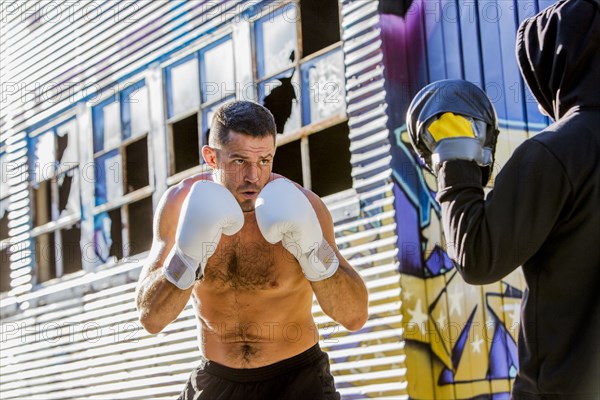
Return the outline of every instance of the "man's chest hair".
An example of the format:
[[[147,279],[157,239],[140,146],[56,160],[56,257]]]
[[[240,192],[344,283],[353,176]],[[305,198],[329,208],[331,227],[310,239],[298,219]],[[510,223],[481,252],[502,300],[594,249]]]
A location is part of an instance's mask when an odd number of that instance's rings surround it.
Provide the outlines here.
[[[283,257],[284,250],[281,246],[273,245],[263,240],[247,241],[235,236],[221,242],[213,255],[209,260],[204,272],[204,282],[219,286],[228,285],[235,289],[264,289],[277,287],[280,274],[279,268],[285,264]]]

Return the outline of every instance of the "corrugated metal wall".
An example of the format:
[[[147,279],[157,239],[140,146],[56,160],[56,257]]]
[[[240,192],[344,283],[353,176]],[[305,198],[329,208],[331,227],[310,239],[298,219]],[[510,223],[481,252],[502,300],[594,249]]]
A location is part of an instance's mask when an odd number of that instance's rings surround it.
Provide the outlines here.
[[[406,112],[413,95],[428,83],[443,79],[465,79],[475,83],[487,92],[497,111],[501,130],[496,151],[494,173],[498,173],[517,146],[546,126],[547,119],[538,112],[535,102],[522,83],[515,56],[516,31],[520,22],[554,2],[550,1],[516,1],[494,0],[465,1],[451,0],[418,0],[397,2],[381,0],[389,6],[381,16],[383,45],[393,173],[395,185],[395,201],[402,296],[402,309],[409,397],[419,399],[463,399],[482,398],[507,399],[518,367],[517,338],[521,297],[526,286],[519,268],[495,284],[480,286],[466,284],[447,255],[445,238],[442,230],[440,205],[434,200],[438,185],[435,178],[421,166],[414,154],[406,130]]]
[[[196,324],[191,305],[159,335],[148,335],[137,323],[133,295],[143,253],[114,264],[95,267],[49,285],[38,285],[33,292],[33,260],[29,233],[31,226],[27,138],[55,121],[76,116],[80,142],[80,163],[93,163],[91,107],[126,84],[144,77],[151,91],[162,86],[160,65],[235,21],[252,10],[250,4],[236,1],[65,1],[44,2],[17,1],[3,5],[2,46],[7,62],[0,70],[6,99],[0,112],[0,138],[8,155],[10,182],[11,265],[14,290],[1,299],[1,398],[74,399],[174,398],[197,361]],[[315,303],[314,313],[321,330],[323,347],[329,352],[339,391],[347,398],[384,397],[406,397],[406,385],[400,309],[400,292],[386,110],[376,1],[356,0],[342,3],[343,47],[346,56],[346,83],[354,185],[360,208],[359,216],[338,220],[335,230],[340,250],[362,274],[370,291],[370,319],[361,331],[351,334],[331,325]],[[91,231],[94,183],[83,180],[81,189],[82,205],[82,234]],[[154,205],[164,190],[165,162],[154,148],[155,186]],[[165,119],[159,104],[153,115],[152,137],[165,136]],[[253,2],[252,7],[261,8],[261,3]]]
[[[391,176],[391,159],[388,135],[383,70],[383,62],[377,1],[343,1],[342,13],[343,35],[346,69],[346,83],[354,186],[359,196],[361,213],[358,219],[336,225],[338,240],[343,255],[361,272],[370,293],[369,320],[362,330],[332,343],[326,339],[324,343],[333,361],[332,369],[337,373],[336,380],[341,393],[348,398],[402,398],[406,396],[405,361],[400,310],[400,278],[397,261],[395,212]]]

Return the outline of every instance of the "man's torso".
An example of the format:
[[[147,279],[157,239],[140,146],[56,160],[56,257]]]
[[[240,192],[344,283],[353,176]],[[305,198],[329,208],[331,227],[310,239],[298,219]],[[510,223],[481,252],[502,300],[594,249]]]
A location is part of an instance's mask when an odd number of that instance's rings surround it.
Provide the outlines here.
[[[312,289],[309,282],[305,279],[295,258],[278,243],[272,245],[265,240],[259,230],[253,213],[245,213],[245,223],[241,231],[232,236],[223,235],[213,255],[208,261],[202,280],[196,283],[193,294],[194,303],[201,327],[201,344],[204,355],[209,359],[234,368],[253,368],[271,364],[298,354],[314,345],[318,340],[318,332],[311,317]]]

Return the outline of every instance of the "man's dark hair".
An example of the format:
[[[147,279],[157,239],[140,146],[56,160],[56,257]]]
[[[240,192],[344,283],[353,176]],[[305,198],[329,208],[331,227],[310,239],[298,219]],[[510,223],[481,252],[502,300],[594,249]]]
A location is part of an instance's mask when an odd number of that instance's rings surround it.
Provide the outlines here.
[[[233,131],[254,137],[262,137],[270,135],[275,141],[276,135],[276,127],[274,118],[270,111],[262,105],[249,101],[233,101],[225,104],[218,108],[213,117],[210,130],[209,145],[214,148],[219,148],[229,142],[229,131]]]

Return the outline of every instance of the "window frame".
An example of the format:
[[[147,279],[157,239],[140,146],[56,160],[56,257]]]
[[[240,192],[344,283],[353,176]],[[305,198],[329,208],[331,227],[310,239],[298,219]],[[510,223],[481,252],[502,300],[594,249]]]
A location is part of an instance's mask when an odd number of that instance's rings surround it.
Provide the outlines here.
[[[231,41],[233,50],[234,80],[233,84],[237,86],[237,79],[235,47],[235,37],[230,26],[223,31],[203,40],[183,54],[177,56],[171,61],[161,66],[163,75],[165,103],[167,146],[167,185],[171,186],[186,178],[202,172],[208,170],[202,157],[201,150],[202,146],[207,144],[205,134],[209,126],[208,112],[216,106],[238,98],[238,91],[235,86],[233,92],[227,91],[227,94],[204,102],[203,83],[206,78],[202,60],[205,53],[226,42]],[[172,68],[195,59],[197,63],[198,91],[199,104],[172,116],[173,103],[172,80]],[[175,164],[174,124],[196,115],[196,121],[198,132],[198,153],[199,165],[177,172]]]
[[[54,235],[54,240],[52,244],[54,248],[54,277],[40,282],[41,266],[38,259],[40,255],[34,252],[33,263],[32,283],[33,288],[43,286],[56,279],[69,275],[83,273],[83,262],[77,272],[65,273],[63,251],[63,231],[80,224],[80,240],[81,240],[82,205],[81,184],[84,178],[82,168],[82,161],[80,157],[80,134],[76,112],[70,112],[40,127],[27,133],[29,146],[28,151],[30,160],[34,161],[33,168],[37,169],[36,165],[35,149],[31,147],[32,140],[51,131],[55,141],[58,134],[58,129],[73,122],[76,131],[67,133],[75,138],[75,152],[77,161],[75,166],[69,165],[64,166],[55,159],[52,173],[47,176],[43,176],[44,179],[38,180],[36,174],[30,173],[27,185],[29,193],[31,211],[29,215],[33,217],[37,211],[33,192],[34,186],[39,183],[48,182],[50,186],[50,191],[51,216],[50,220],[38,226],[34,226],[36,221],[32,220],[29,240],[32,240],[32,249],[35,248],[34,242],[43,235]],[[70,171],[77,171],[79,182],[76,195],[79,199],[79,206],[73,213],[60,217],[58,177]],[[79,251],[83,254],[81,246],[79,241]],[[56,152],[56,142],[54,142],[54,152]]]
[[[338,17],[340,21],[340,40],[306,56],[303,55],[302,38],[301,9],[299,4],[293,0],[283,2],[275,9],[264,10],[253,17],[252,30],[252,38],[254,69],[254,81],[256,85],[258,101],[263,102],[262,92],[260,88],[263,83],[292,70],[294,75],[298,77],[299,87],[295,88],[299,107],[300,129],[277,134],[276,141],[277,148],[295,141],[300,140],[303,186],[308,189],[312,189],[312,177],[310,163],[309,141],[311,135],[315,134],[339,124],[348,123],[347,107],[343,107],[343,111],[317,121],[307,121],[305,115],[311,111],[307,102],[306,93],[310,93],[310,86],[304,85],[303,66],[312,64],[319,59],[338,52],[343,52],[343,44],[341,28],[341,19],[340,10],[338,4]],[[263,36],[262,29],[257,29],[257,24],[281,14],[289,7],[297,7],[296,30],[296,56],[294,61],[277,71],[261,76],[261,66],[264,61],[260,59],[264,54],[262,47],[262,40]],[[339,193],[343,198],[349,193],[355,193],[354,188],[349,188],[325,197],[335,199]]]
[[[131,107],[125,106],[130,103],[125,101],[130,94],[144,87],[148,96],[146,100],[148,117],[151,121],[151,111],[149,86],[145,75],[133,77],[129,80],[130,84],[119,85],[114,89],[107,91],[109,94],[99,99],[91,106],[92,125],[92,142],[95,143],[97,139],[97,129],[100,125],[98,118],[99,110],[114,102],[118,102],[119,118],[119,129],[120,141],[110,147],[96,151],[96,146],[92,146],[91,158],[94,168],[93,181],[94,201],[90,216],[93,222],[93,228],[94,246],[96,246],[96,219],[101,218],[102,214],[119,210],[121,225],[120,233],[122,247],[121,251],[122,257],[110,255],[110,247],[107,260],[99,260],[91,263],[101,265],[115,263],[124,258],[141,252],[132,248],[129,227],[130,223],[129,206],[152,197],[156,187],[153,157],[152,130],[151,122],[148,126],[146,131],[132,135],[131,130],[131,118],[129,122],[129,135],[125,137],[126,132],[124,118],[125,114],[132,118]],[[97,164],[98,160],[111,153],[116,151],[120,158],[120,185],[121,195],[114,199],[106,198],[105,202],[98,204],[97,187],[98,183],[97,174],[100,168]],[[129,192],[125,186],[127,179],[127,160],[126,151],[129,146],[141,140],[146,140],[148,184]],[[104,141],[104,131],[101,137]],[[100,257],[96,253],[94,257]]]

